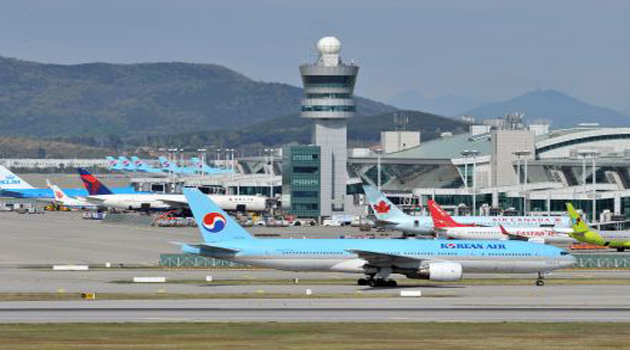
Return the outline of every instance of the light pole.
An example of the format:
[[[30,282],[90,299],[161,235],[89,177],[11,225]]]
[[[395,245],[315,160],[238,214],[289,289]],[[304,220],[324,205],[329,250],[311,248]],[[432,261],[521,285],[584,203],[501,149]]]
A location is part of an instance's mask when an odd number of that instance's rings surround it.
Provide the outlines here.
[[[476,157],[481,153],[477,150],[465,150],[461,153],[466,159],[465,164],[465,186],[468,191],[468,161],[471,156],[473,160],[472,179],[472,195],[473,193],[472,200],[472,216],[476,215],[477,208],[476,199]]]
[[[519,192],[522,191],[520,176],[520,158],[524,155],[524,182],[527,187],[528,178],[528,156],[531,155],[531,151],[525,150],[514,151],[513,154],[516,155],[518,160],[517,165],[517,175],[518,179],[517,183],[518,183]],[[523,211],[524,215],[527,215],[527,188],[525,190],[523,201]]]
[[[583,161],[583,180],[584,192],[586,195],[586,160],[589,156],[592,161],[592,196],[592,211],[593,222],[597,222],[597,211],[596,207],[597,205],[596,201],[597,197],[596,187],[596,159],[599,153],[597,150],[579,150],[578,153],[582,157]]]
[[[377,148],[375,151],[377,154],[377,188],[380,193],[381,190],[381,154],[382,150],[381,148]]]
[[[201,148],[196,150],[199,152],[199,156],[201,160],[201,163],[199,167],[200,175],[206,176],[206,153],[204,153],[208,150],[205,148]]]
[[[593,172],[592,176],[593,196],[593,200],[592,204],[593,208],[593,222],[597,222],[597,211],[596,207],[597,205],[596,201],[597,197],[596,186],[596,159],[598,155],[598,151],[594,151],[592,154],[592,162]]]

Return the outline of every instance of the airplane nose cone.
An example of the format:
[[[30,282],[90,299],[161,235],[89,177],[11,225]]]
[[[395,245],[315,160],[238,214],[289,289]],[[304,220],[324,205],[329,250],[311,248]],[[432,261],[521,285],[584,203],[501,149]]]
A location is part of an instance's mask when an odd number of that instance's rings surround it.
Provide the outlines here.
[[[567,255],[562,263],[561,261],[562,266],[565,267],[572,267],[577,261],[577,260],[574,256],[570,255],[568,255],[568,257]]]

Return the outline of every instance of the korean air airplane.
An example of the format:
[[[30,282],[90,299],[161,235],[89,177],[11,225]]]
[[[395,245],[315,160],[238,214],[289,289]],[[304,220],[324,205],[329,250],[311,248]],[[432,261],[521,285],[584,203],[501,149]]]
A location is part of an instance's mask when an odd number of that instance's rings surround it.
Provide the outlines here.
[[[162,156],[158,158],[162,166],[162,170],[165,172],[171,172],[175,174],[184,175],[193,175],[198,173],[198,170],[194,167],[180,167],[166,159],[166,158]]]
[[[135,167],[137,172],[150,173],[158,173],[163,174],[163,172],[161,169],[157,169],[150,166],[145,162],[141,160],[137,157],[132,155],[131,160],[132,162]]]
[[[119,156],[119,164],[121,164],[122,170],[122,171],[129,172],[135,172],[136,170],[136,166],[127,158],[123,156]]]
[[[367,200],[373,211],[376,221],[377,226],[401,231],[410,233],[423,234],[433,234],[434,230],[433,219],[429,216],[414,216],[406,214],[398,208],[384,195],[373,186],[365,185],[363,187]],[[570,228],[571,224],[569,218],[565,216],[552,217],[544,216],[539,217],[523,216],[454,216],[453,219],[460,224],[493,227],[497,227],[501,225],[505,227],[545,227]]]
[[[121,165],[118,160],[111,156],[107,156],[106,158],[108,161],[108,170],[117,172],[123,170]]]
[[[389,278],[391,274],[400,274],[412,279],[426,279],[434,281],[458,281],[468,272],[503,273],[538,273],[537,285],[544,285],[544,275],[550,271],[572,266],[576,261],[569,253],[552,246],[519,241],[449,241],[445,240],[347,239],[256,239],[206,196],[196,189],[184,189],[184,193],[193,213],[203,240],[201,244],[181,244],[184,252],[274,269],[293,271],[314,271],[359,273],[367,276],[358,280],[359,285],[396,287],[396,281]]]
[[[501,225],[498,227],[482,227],[474,225],[458,223],[433,200],[429,200],[427,204],[433,221],[436,234],[440,237],[452,239],[483,240],[524,240],[537,243],[572,243],[576,241],[567,234],[573,229],[561,229],[550,227],[510,227],[508,230]]]
[[[225,174],[234,173],[234,169],[224,169],[211,167],[206,164],[196,157],[192,157],[191,160],[192,163],[197,170],[197,173],[202,174],[212,175],[215,174]]]

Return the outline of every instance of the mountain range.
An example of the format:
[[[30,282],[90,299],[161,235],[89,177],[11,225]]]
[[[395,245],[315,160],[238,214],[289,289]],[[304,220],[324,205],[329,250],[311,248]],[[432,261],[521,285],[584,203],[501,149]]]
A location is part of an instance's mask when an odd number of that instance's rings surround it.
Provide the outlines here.
[[[589,123],[596,122],[603,126],[626,126],[630,124],[630,117],[614,110],[589,104],[556,90],[547,89],[529,92],[508,100],[486,104],[462,113],[472,115],[479,119],[503,117],[506,113],[524,112],[527,121],[531,122],[538,119],[550,120],[553,127],[568,127],[575,126],[581,123]]]
[[[485,103],[475,99],[465,96],[451,94],[432,98],[424,96],[415,90],[407,90],[390,97],[387,101],[389,104],[402,109],[416,110],[446,116],[457,116],[463,111],[470,110]]]
[[[151,137],[145,140],[138,140],[137,145],[150,145],[157,148],[172,145],[187,145],[187,147],[203,147],[208,146],[224,148],[231,148],[238,147],[243,150],[248,150],[255,152],[265,147],[280,147],[288,143],[308,144],[312,142],[312,122],[294,114],[271,119],[236,130],[224,130],[204,131],[174,135]],[[404,130],[414,130],[422,132],[421,137],[423,141],[429,140],[439,136],[441,132],[449,131],[455,133],[466,132],[467,124],[453,119],[416,111],[397,111],[378,115],[368,116],[357,116],[348,120],[348,143],[350,147],[367,147],[379,142],[381,131],[395,130],[394,121],[394,115],[403,114],[409,118]]]
[[[0,57],[0,135],[53,138],[83,137],[87,136],[125,138],[147,135],[181,133],[202,130],[213,130],[243,127],[280,116],[293,114],[299,111],[302,89],[286,84],[256,81],[225,67],[211,64],[169,63],[116,64],[96,63],[69,65],[45,64]],[[374,115],[394,111],[392,106],[362,98],[357,98],[358,110],[361,115]]]

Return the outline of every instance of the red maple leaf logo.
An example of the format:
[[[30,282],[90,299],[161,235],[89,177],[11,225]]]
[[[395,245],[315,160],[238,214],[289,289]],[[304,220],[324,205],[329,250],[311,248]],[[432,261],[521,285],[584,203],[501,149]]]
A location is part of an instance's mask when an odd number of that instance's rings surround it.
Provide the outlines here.
[[[381,200],[377,205],[373,205],[373,208],[377,213],[382,214],[388,213],[390,209],[390,205],[387,205],[386,202],[385,202]]]

